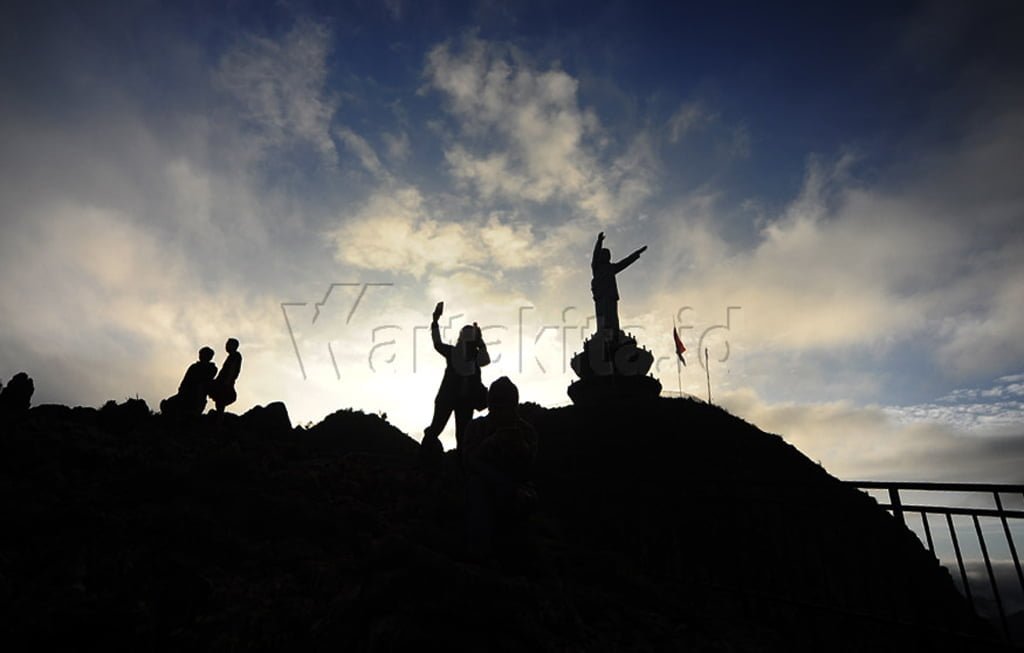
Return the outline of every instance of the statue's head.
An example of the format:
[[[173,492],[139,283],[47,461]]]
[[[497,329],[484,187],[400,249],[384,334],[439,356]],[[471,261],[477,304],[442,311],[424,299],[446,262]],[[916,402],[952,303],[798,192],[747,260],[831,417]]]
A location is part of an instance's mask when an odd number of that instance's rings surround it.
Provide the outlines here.
[[[198,353],[200,361],[204,362],[208,362],[212,360],[214,356],[214,350],[209,347],[205,346],[200,349]]]
[[[598,262],[603,264],[611,262],[611,251],[607,248],[602,248],[598,251],[597,260]]]

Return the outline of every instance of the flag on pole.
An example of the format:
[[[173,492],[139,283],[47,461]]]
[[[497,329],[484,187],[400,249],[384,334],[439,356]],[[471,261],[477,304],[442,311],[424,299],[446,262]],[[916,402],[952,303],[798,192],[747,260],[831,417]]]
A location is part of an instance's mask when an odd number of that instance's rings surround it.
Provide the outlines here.
[[[673,328],[673,336],[675,344],[676,352],[677,356],[681,363],[685,366],[686,364],[683,354],[686,350],[678,334],[675,325]]]

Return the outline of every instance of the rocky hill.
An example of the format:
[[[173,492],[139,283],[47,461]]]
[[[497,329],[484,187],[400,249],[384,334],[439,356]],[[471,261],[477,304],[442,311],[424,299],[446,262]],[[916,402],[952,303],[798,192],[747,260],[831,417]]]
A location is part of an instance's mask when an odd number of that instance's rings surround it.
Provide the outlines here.
[[[912,535],[867,496],[842,484],[787,443],[715,407],[688,400],[657,399],[595,409],[522,407],[522,414],[540,433],[536,513],[492,557],[467,555],[463,514],[465,495],[450,453],[441,477],[423,474],[417,466],[418,444],[378,416],[341,410],[310,429],[292,428],[284,405],[275,404],[235,417],[175,421],[153,414],[138,400],[97,409],[39,406],[3,427],[0,440],[0,639],[29,642],[36,649],[401,651],[439,648],[449,651],[775,651],[1000,650],[988,625],[976,618],[943,569]]]

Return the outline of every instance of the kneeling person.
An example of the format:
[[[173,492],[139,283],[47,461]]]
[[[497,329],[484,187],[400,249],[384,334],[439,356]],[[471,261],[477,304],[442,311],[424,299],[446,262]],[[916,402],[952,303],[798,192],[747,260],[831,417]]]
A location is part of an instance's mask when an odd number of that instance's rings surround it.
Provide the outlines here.
[[[212,361],[215,352],[209,347],[202,347],[198,354],[198,360],[189,366],[179,386],[177,394],[161,401],[161,413],[165,415],[201,415],[205,408],[208,391],[217,371],[216,365]]]

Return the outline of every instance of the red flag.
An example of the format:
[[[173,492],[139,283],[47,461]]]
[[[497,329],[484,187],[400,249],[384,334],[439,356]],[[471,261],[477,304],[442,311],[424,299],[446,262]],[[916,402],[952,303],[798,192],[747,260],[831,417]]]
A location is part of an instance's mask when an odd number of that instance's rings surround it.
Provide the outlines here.
[[[686,350],[677,332],[676,327],[673,327],[673,336],[675,344],[677,357],[685,367],[686,363],[683,354]]]

